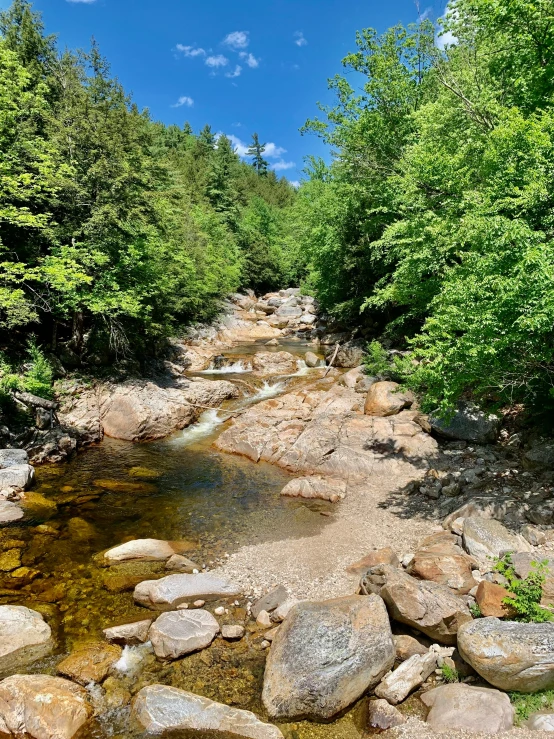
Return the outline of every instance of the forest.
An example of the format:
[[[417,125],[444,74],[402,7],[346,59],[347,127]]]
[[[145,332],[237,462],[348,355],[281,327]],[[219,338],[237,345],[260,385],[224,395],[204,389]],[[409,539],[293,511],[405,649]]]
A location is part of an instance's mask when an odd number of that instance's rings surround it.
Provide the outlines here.
[[[27,0],[16,0],[0,17],[0,340],[7,353],[33,342],[71,366],[100,366],[123,354],[151,352],[189,323],[213,318],[226,294],[245,287],[260,291],[298,284],[314,296],[336,327],[357,328],[377,364],[386,346],[410,351],[393,369],[403,382],[423,394],[426,406],[447,409],[468,393],[489,405],[520,404],[548,411],[554,403],[554,246],[554,3],[550,0],[452,0],[439,23],[424,19],[408,27],[396,26],[380,35],[369,27],[357,33],[355,49],[343,59],[344,73],[329,81],[337,102],[306,123],[302,133],[321,136],[329,148],[329,163],[309,156],[299,190],[267,169],[260,137],[254,135],[249,161],[241,161],[226,136],[216,137],[208,124],[197,133],[188,126],[165,126],[138,109],[114,77],[96,45],[89,50],[61,53]]]

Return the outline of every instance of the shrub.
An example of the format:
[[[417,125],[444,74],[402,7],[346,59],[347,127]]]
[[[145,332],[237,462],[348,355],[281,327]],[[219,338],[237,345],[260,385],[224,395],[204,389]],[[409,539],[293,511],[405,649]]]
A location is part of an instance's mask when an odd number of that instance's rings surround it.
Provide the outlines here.
[[[53,370],[51,365],[40,348],[37,345],[34,339],[30,339],[28,345],[28,352],[31,362],[22,379],[22,386],[25,391],[44,398],[52,398]]]
[[[523,579],[519,578],[515,572],[511,559],[509,552],[496,562],[494,569],[502,575],[507,581],[506,588],[512,594],[503,601],[516,611],[516,620],[527,622],[543,623],[554,620],[554,613],[540,605],[543,589],[548,567],[547,561],[531,562],[531,570],[527,577]]]
[[[512,691],[508,693],[510,699],[515,709],[517,723],[527,720],[531,714],[551,707],[554,702],[554,690],[547,690],[529,694]]]

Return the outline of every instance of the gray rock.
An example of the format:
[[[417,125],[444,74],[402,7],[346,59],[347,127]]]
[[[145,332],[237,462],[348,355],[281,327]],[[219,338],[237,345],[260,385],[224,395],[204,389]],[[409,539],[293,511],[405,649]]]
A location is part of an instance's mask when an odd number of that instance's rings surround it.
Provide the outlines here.
[[[232,625],[233,624],[228,624],[221,627],[221,634],[224,639],[229,640],[241,639],[244,636],[245,630],[243,626],[238,624]]]
[[[415,654],[405,661],[395,670],[387,675],[375,689],[375,695],[395,705],[403,701],[411,692],[422,684],[431,674],[437,668],[437,656],[435,652],[430,651],[423,655],[419,654]]]
[[[463,533],[463,545],[467,552],[481,561],[490,563],[490,558],[500,557],[505,552],[527,552],[532,551],[532,547],[522,536],[512,533],[497,520],[480,517],[465,518]]]
[[[528,525],[522,526],[521,533],[525,540],[533,546],[539,546],[546,542],[546,536],[544,532],[534,526]]]
[[[0,490],[11,487],[23,490],[27,489],[33,481],[35,476],[34,469],[31,465],[25,464],[14,465],[0,470]]]
[[[554,733],[554,713],[535,713],[530,716],[526,723],[526,727],[532,730],[537,731],[550,732]]]
[[[42,615],[26,607],[10,605],[1,605],[0,610],[0,675],[5,675],[13,672],[51,653],[53,646],[51,630],[43,619]]]
[[[21,507],[10,501],[0,499],[0,524],[13,522],[22,519],[24,516],[24,512]]]
[[[176,553],[175,548],[168,541],[153,539],[135,539],[112,548],[106,551],[103,556],[105,562],[111,564],[120,562],[133,560],[150,561],[162,561],[167,560]]]
[[[417,629],[431,638],[445,644],[455,644],[458,630],[461,625],[473,619],[464,599],[454,594],[447,586],[429,581],[421,581],[411,576],[400,569],[389,565],[377,565],[369,570],[362,580],[362,589],[378,593],[384,600],[388,608],[391,618]]]
[[[182,610],[161,614],[150,628],[149,633],[149,638],[152,643],[156,656],[165,659],[176,659],[185,654],[202,649],[209,646],[219,631],[219,624],[212,614],[205,610],[197,609],[193,610]]]
[[[198,574],[177,574],[169,575],[158,580],[147,580],[140,583],[135,587],[134,595],[135,601],[151,609],[165,611],[174,609],[182,603],[198,600],[216,600],[223,598],[235,597],[241,594],[241,590],[239,586],[206,573]]]
[[[450,439],[458,439],[478,443],[486,443],[493,442],[497,439],[501,422],[495,414],[487,414],[478,408],[475,404],[461,401],[458,405],[453,417],[448,421],[432,415],[429,419],[433,430],[440,435]]]
[[[146,731],[152,734],[160,734],[168,731],[188,730],[235,736],[250,739],[284,739],[281,731],[276,727],[262,722],[251,712],[227,706],[183,690],[163,685],[151,685],[141,689],[134,700],[132,708],[132,717],[142,725]]]
[[[22,449],[0,449],[0,469],[29,464],[28,463],[28,455],[26,450]]]
[[[281,585],[276,588],[259,599],[252,607],[251,612],[253,617],[257,618],[260,612],[263,611],[269,612],[273,611],[288,600],[289,596],[288,592],[284,586]]]
[[[383,731],[404,724],[406,720],[400,711],[395,707],[391,705],[384,699],[378,699],[369,701],[369,726]]]
[[[333,364],[334,367],[345,368],[356,368],[362,364],[364,355],[364,349],[362,344],[352,341],[348,341],[340,346],[337,355]],[[330,362],[336,348],[332,346],[326,349],[325,356],[327,362]]]
[[[198,572],[202,569],[198,564],[182,555],[174,554],[167,561],[165,567],[167,571],[192,574],[195,570]]]
[[[304,358],[307,366],[311,368],[313,368],[317,366],[319,362],[319,359],[316,354],[310,351],[306,352],[306,353]]]
[[[514,710],[507,695],[497,690],[469,686],[465,684],[458,683],[437,687],[421,695],[422,702],[431,709],[427,717],[427,723],[435,729],[466,730],[482,733],[493,734],[513,729]]]
[[[152,623],[152,619],[147,619],[136,622],[125,624],[104,629],[103,631],[105,638],[109,641],[118,644],[135,645],[147,642],[149,629]]]
[[[458,635],[458,648],[462,657],[486,680],[497,688],[528,693],[554,688],[554,625],[550,623],[527,623],[503,621],[496,618],[483,618],[464,625],[460,628]]]
[[[277,317],[292,319],[300,318],[303,314],[302,308],[295,306],[283,304],[274,312]]]
[[[93,710],[87,700],[87,693],[85,689],[68,680],[41,674],[35,675],[13,675],[0,682],[0,733],[20,737],[24,736],[33,739],[71,739],[88,720],[92,716]]]
[[[529,467],[543,467],[549,469],[554,468],[554,444],[550,443],[547,441],[537,441],[525,452],[524,459]]]
[[[367,690],[375,686],[394,663],[395,649],[385,605],[379,597],[373,596],[351,596],[320,602],[301,602],[292,608],[287,618],[276,634],[266,664],[262,697],[265,707],[272,718],[291,719],[303,717],[326,720],[330,718],[353,703]]]

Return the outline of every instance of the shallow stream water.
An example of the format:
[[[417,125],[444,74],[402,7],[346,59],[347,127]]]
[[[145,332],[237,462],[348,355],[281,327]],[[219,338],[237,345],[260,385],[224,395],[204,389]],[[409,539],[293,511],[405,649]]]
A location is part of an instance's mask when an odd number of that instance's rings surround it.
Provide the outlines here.
[[[291,477],[279,468],[218,452],[210,446],[232,411],[280,393],[308,373],[301,361],[296,377],[256,380],[255,389],[219,412],[207,410],[195,425],[164,440],[138,444],[109,439],[80,453],[66,465],[38,468],[35,490],[48,501],[39,498],[33,520],[0,530],[0,547],[3,552],[21,550],[21,567],[14,572],[0,572],[0,603],[22,604],[42,612],[56,634],[57,648],[54,656],[35,664],[30,671],[55,673],[58,662],[80,643],[101,639],[103,627],[150,617],[152,613],[133,604],[132,585],[142,579],[164,575],[162,563],[128,563],[109,568],[102,567],[94,555],[134,537],[187,541],[187,557],[208,569],[243,544],[316,533],[326,522],[330,504],[281,498],[279,492]],[[138,735],[129,723],[128,697],[143,686],[158,682],[183,688],[237,707],[252,710],[264,718],[261,693],[266,652],[262,647],[263,632],[250,625],[246,637],[236,644],[216,639],[210,648],[170,663],[158,662],[146,647],[126,649],[114,675],[102,687],[89,686],[100,717],[78,737],[129,739]],[[363,733],[365,705],[363,701],[333,724],[320,725],[303,722],[282,726],[286,739],[358,739]],[[257,343],[224,353],[247,364],[249,355],[266,348]],[[230,623],[245,622],[244,601],[219,620]],[[303,355],[308,347],[297,342],[274,348]],[[236,375],[216,373],[214,379],[231,379]],[[201,736],[197,733],[180,733],[181,737]],[[243,380],[248,374],[242,370],[236,377]]]

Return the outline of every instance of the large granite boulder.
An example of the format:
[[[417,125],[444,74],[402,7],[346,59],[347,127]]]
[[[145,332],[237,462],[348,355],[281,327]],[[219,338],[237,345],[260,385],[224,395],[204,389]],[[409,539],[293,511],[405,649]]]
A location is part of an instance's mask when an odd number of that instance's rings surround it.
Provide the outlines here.
[[[184,610],[162,613],[150,628],[149,633],[149,638],[152,644],[156,655],[163,659],[176,659],[183,655],[209,646],[219,631],[219,624],[212,614],[205,610],[200,609],[190,610]]]
[[[259,352],[255,354],[252,360],[252,368],[255,373],[262,375],[273,375],[290,374],[296,372],[297,368],[297,360],[291,353],[284,351],[278,352]]]
[[[458,594],[467,594],[476,584],[471,572],[477,567],[474,559],[466,554],[457,544],[454,536],[446,532],[441,532],[427,537],[420,543],[408,568],[408,572],[418,578],[439,583],[445,585]]]
[[[385,605],[379,596],[349,596],[321,602],[302,602],[293,607],[274,638],[266,664],[262,699],[270,717],[279,719],[310,718],[318,720],[330,718],[350,705],[368,689],[374,687],[394,663],[395,649]]]
[[[16,488],[22,490],[27,489],[32,483],[35,477],[34,468],[28,464],[20,464],[0,469],[0,490],[7,488]]]
[[[391,618],[417,629],[431,638],[442,643],[450,645],[456,644],[458,629],[463,624],[473,619],[464,599],[456,595],[447,587],[431,581],[420,581],[398,568],[386,564],[372,567],[362,579],[362,587],[365,591],[378,593],[386,603]]]
[[[84,686],[94,683],[99,683],[106,678],[112,667],[121,657],[122,651],[120,647],[113,644],[107,644],[103,641],[84,645],[78,648],[58,664],[57,669],[58,674],[68,677]]]
[[[135,697],[132,706],[132,718],[150,734],[161,734],[165,732],[184,730],[208,732],[210,736],[222,735],[248,739],[284,739],[281,731],[276,727],[262,722],[251,712],[230,707],[180,689],[163,685],[155,684],[142,688]]]
[[[87,693],[85,689],[67,680],[42,674],[35,675],[13,675],[0,682],[0,733],[18,737],[26,736],[35,739],[71,739],[89,719],[93,712],[87,700]]]
[[[146,580],[140,583],[135,587],[134,598],[136,602],[154,610],[160,610],[164,611],[173,610],[183,603],[193,602],[200,599],[205,600],[217,600],[221,598],[235,597],[241,594],[241,587],[210,574],[201,573],[199,574],[179,574],[169,575],[158,580]]]
[[[472,517],[464,519],[463,534],[463,546],[469,554],[486,563],[490,563],[491,558],[498,558],[505,552],[528,552],[533,551],[532,547],[521,535],[510,532],[505,526],[495,519],[480,517]]]
[[[364,355],[364,350],[362,344],[352,341],[347,341],[340,346],[332,366],[343,368],[356,368],[362,364]],[[334,355],[335,351],[335,347],[331,346],[325,349],[325,357],[328,364]]]
[[[308,476],[294,479],[287,483],[281,491],[281,495],[289,497],[299,497],[309,499],[320,499],[329,501],[334,503],[339,501],[345,497],[347,485],[344,480],[332,478],[325,478],[317,476]]]
[[[42,615],[24,606],[2,605],[0,609],[0,676],[8,674],[50,654],[54,646],[50,627],[43,619]]]
[[[381,416],[383,417],[396,415],[405,408],[409,408],[414,403],[414,397],[411,393],[401,392],[399,383],[384,381],[372,383],[367,394],[364,409],[365,414],[371,416]]]
[[[435,729],[443,731],[448,730],[463,730],[485,734],[495,734],[513,729],[514,710],[507,695],[496,690],[457,683],[438,687],[426,692],[421,697],[422,702],[431,709],[427,717],[427,723]]]
[[[7,449],[0,449],[0,469],[1,469],[28,464],[29,460],[27,451],[23,449],[13,449],[9,448]]]
[[[437,415],[433,415],[429,418],[432,428],[437,434],[450,439],[457,439],[482,444],[496,441],[500,429],[501,421],[499,417],[493,414],[487,414],[472,403],[461,401],[451,418],[442,418]]]
[[[554,625],[550,623],[525,623],[500,620],[496,618],[482,618],[463,625],[458,632],[458,648],[463,658],[489,683],[500,689],[528,693],[554,688]]]

